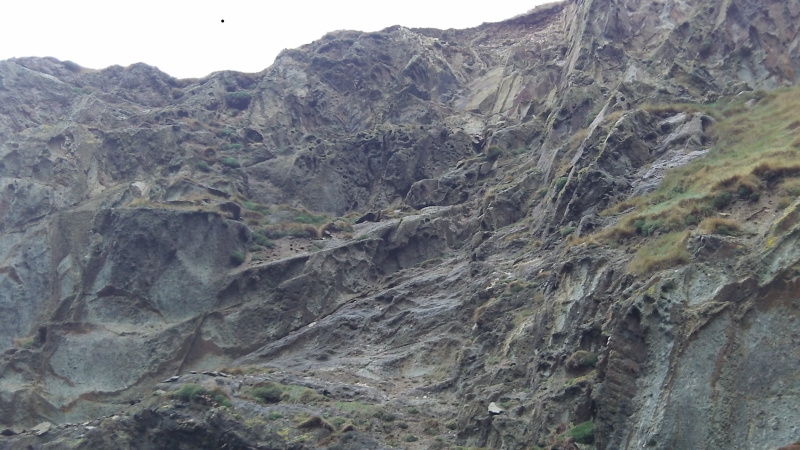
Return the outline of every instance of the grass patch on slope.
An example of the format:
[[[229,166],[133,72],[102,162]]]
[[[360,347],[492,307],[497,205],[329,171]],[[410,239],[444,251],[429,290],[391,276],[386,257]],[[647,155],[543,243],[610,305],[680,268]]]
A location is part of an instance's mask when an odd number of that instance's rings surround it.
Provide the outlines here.
[[[628,270],[633,273],[642,274],[657,270],[665,269],[690,262],[690,257],[687,247],[689,232],[673,232],[662,236],[650,243],[642,246],[637,252],[632,261],[629,263]]]
[[[626,200],[608,209],[603,214],[610,215],[628,211],[615,225],[598,233],[595,238],[608,241],[630,238],[638,235],[647,236],[659,231],[665,233],[680,231],[696,226],[705,219],[727,209],[735,202],[757,201],[762,192],[774,190],[787,196],[800,191],[800,105],[800,88],[787,88],[768,92],[755,92],[722,101],[714,105],[706,105],[702,110],[717,118],[718,122],[711,127],[710,132],[716,143],[706,156],[667,173],[658,189],[647,195]],[[749,107],[745,105],[750,100],[756,100],[756,104]]]
[[[754,92],[722,100],[714,104],[691,107],[684,105],[649,106],[644,108],[656,112],[702,111],[714,117],[717,121],[708,131],[716,143],[706,156],[668,172],[657,189],[652,193],[620,202],[602,213],[607,216],[625,212],[614,225],[588,238],[596,241],[615,242],[626,239],[661,235],[658,239],[642,244],[629,266],[629,271],[640,274],[673,266],[690,261],[686,251],[687,229],[699,228],[703,232],[732,235],[740,232],[740,225],[733,220],[718,218],[718,213],[728,210],[736,202],[757,202],[762,194],[770,193],[779,196],[779,207],[800,194],[800,88],[784,88],[769,92]]]
[[[245,391],[245,395],[253,399],[266,404],[284,402],[298,404],[315,404],[326,401],[326,397],[309,388],[295,385],[288,385],[276,382],[269,381],[260,384],[250,389]]]
[[[220,389],[216,388],[209,390],[197,384],[191,383],[183,385],[171,395],[182,401],[189,403],[201,403],[213,405],[215,403],[222,406],[232,407],[232,402],[226,393]]]

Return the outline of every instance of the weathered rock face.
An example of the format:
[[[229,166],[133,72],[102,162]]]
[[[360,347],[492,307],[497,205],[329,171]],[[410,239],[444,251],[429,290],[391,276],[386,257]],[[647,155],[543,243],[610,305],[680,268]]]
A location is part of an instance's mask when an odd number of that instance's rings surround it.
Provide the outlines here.
[[[715,119],[702,108],[680,105],[798,83],[800,4],[797,0],[571,0],[547,5],[507,21],[463,30],[389,28],[378,33],[338,32],[279,56],[273,66],[258,74],[223,72],[198,80],[177,80],[144,64],[95,71],[52,59],[26,58],[0,62],[0,351],[0,425],[12,434],[47,420],[56,424],[47,431],[0,438],[0,449],[48,444],[54,448],[168,448],[180,442],[199,448],[350,448],[479,446],[495,448],[568,447],[592,443],[598,448],[760,448],[787,445],[800,438],[796,422],[799,295],[798,202],[778,206],[769,192],[731,211],[749,221],[747,231],[731,238],[693,228],[680,243],[689,252],[681,264],[641,274],[628,267],[643,239],[622,236],[612,245],[600,245],[590,236],[619,224],[605,209],[653,191],[669,171],[710,153]],[[257,401],[254,388],[293,385],[266,407]],[[208,389],[187,406],[176,392],[192,383]],[[780,169],[765,182],[771,191],[795,169]],[[800,140],[792,123],[785,129],[790,147]],[[90,420],[90,428],[62,425]],[[213,396],[217,387],[232,406]]]

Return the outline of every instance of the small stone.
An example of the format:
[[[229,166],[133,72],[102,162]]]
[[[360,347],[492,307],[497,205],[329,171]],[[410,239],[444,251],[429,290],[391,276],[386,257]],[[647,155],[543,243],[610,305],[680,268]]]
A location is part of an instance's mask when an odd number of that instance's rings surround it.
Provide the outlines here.
[[[501,414],[505,411],[494,402],[491,402],[488,407],[488,412],[492,415],[497,415]]]
[[[52,424],[49,422],[42,422],[30,430],[37,436],[41,436],[45,434],[51,430]]]
[[[169,383],[177,381],[180,379],[180,376],[173,376],[161,382],[165,383]]]
[[[17,434],[14,430],[6,428],[1,431],[0,430],[0,435],[5,436],[13,436]]]

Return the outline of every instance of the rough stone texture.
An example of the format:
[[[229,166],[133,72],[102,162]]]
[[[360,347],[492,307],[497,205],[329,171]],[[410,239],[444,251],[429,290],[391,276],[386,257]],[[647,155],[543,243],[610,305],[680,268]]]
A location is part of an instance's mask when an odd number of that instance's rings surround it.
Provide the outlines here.
[[[700,156],[713,145],[710,116],[662,103],[707,102],[725,95],[795,84],[800,70],[798,0],[572,0],[543,6],[507,21],[464,30],[390,28],[374,33],[339,31],[285,53],[258,75],[221,72],[199,80],[177,80],[143,63],[94,71],[46,57],[0,61],[0,351],[0,427],[9,429],[0,448],[391,448],[576,446],[559,438],[572,425],[593,421],[595,448],[774,448],[797,441],[799,285],[798,200],[784,210],[765,202],[747,235],[728,237],[695,233],[689,239],[690,263],[642,277],[627,272],[631,248],[565,244],[564,229],[582,237],[616,221],[599,213],[606,207],[653,190],[667,171]],[[301,210],[362,218],[351,233],[335,227],[344,217],[313,230],[312,237],[276,237],[269,257],[257,259],[251,249],[264,223],[275,224]],[[309,390],[306,401],[257,402],[251,390],[270,382]],[[172,396],[188,382],[223,391],[233,402],[229,408],[207,395],[187,403]],[[23,430],[45,421],[54,423],[45,435]],[[271,206],[261,223],[249,202]],[[308,418],[346,418],[351,427]],[[580,355],[596,357],[593,363],[580,363]]]

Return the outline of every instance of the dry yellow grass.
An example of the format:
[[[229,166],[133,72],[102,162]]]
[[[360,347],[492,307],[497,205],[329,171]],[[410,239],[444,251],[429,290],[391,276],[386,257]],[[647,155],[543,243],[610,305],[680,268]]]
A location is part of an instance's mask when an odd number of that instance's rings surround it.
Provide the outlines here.
[[[472,316],[473,322],[477,323],[489,307],[497,302],[497,298],[492,298],[484,304],[476,308],[473,312],[473,318]]]
[[[761,186],[762,180],[752,173],[747,173],[745,174],[738,174],[720,179],[712,189],[713,191],[728,190],[736,190],[743,187],[753,192],[758,191]]]
[[[574,149],[578,147],[583,141],[587,137],[588,131],[586,128],[582,128],[575,133],[570,137],[568,145],[570,149]]]
[[[787,178],[780,183],[778,191],[786,195],[795,197],[800,196],[800,178]]]
[[[610,125],[616,123],[619,118],[621,118],[624,113],[623,109],[609,113],[603,120],[603,124],[606,125]]]
[[[741,231],[741,224],[735,219],[716,217],[705,218],[699,225],[698,229],[706,233],[731,235]]]
[[[785,198],[800,194],[800,181],[793,181],[800,176],[800,146],[794,144],[800,140],[800,123],[797,119],[800,108],[800,88],[788,88],[766,93],[756,92],[726,100],[716,105],[647,105],[642,108],[653,113],[667,113],[700,111],[716,116],[719,120],[709,131],[717,143],[707,156],[668,173],[657,190],[647,195],[626,200],[612,206],[600,215],[609,216],[625,213],[615,225],[596,234],[595,238],[602,241],[616,241],[642,234],[642,224],[650,231],[654,226],[663,232],[678,231],[697,224],[700,220],[728,207],[732,202],[757,200],[760,192],[773,189],[780,181],[780,191]],[[752,98],[758,102],[752,107],[744,106]]]

